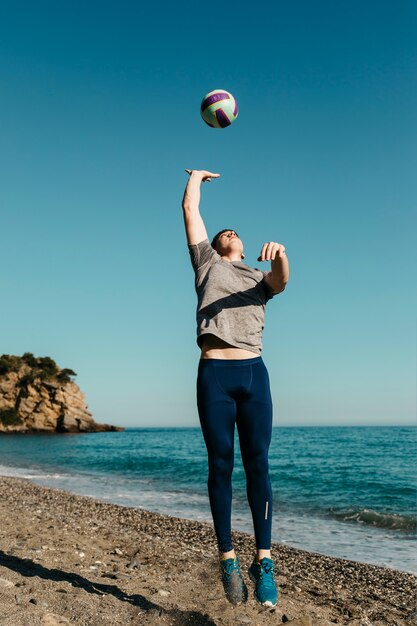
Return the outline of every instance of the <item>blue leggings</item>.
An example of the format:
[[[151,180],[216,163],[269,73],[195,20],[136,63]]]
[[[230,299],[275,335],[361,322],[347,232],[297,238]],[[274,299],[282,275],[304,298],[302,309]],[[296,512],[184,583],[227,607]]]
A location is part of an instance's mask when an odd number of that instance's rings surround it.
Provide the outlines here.
[[[250,359],[240,360],[200,359],[197,383],[197,399],[200,421],[208,453],[209,474],[208,479],[208,487],[211,510],[220,553],[233,550],[231,534],[232,485],[231,481],[234,459],[234,432],[236,423],[239,436],[242,459],[246,475],[248,499],[252,515],[257,549],[270,549],[271,539],[272,500],[271,486],[268,471],[268,452],[272,430],[272,405],[268,373],[261,357]]]

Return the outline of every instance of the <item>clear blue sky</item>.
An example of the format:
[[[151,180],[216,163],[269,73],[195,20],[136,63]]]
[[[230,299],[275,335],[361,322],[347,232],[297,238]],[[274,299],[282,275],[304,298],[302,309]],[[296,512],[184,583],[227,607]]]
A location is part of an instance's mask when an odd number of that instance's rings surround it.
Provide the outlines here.
[[[334,2],[329,0],[243,3],[42,2],[3,2],[0,7],[0,144],[1,278],[0,353],[51,356],[63,367],[73,368],[95,419],[125,426],[196,425],[195,384],[198,351],[195,341],[195,293],[182,224],[181,200],[186,178],[184,168],[206,168],[221,172],[221,179],[203,187],[202,212],[210,235],[224,227],[237,229],[245,245],[246,261],[254,267],[262,242],[273,239],[286,245],[293,275],[285,293],[268,304],[263,356],[271,374],[276,425],[357,424],[415,424],[416,285],[416,205],[417,5],[411,0]],[[198,116],[202,95],[215,88],[231,90],[240,104],[239,118],[225,130],[209,129]]]

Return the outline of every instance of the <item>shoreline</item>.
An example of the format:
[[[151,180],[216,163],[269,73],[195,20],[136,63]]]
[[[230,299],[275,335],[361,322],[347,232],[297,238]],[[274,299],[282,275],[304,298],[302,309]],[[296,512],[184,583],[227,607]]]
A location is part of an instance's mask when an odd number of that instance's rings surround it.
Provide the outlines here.
[[[278,574],[277,579],[281,597],[275,610],[264,609],[254,602],[252,587],[247,579],[250,596],[247,604],[235,608],[226,601],[218,574],[218,560],[215,539],[211,524],[179,518],[109,503],[64,491],[40,486],[26,479],[0,476],[0,623],[5,626],[72,624],[87,626],[142,624],[166,624],[202,626],[241,624],[263,625],[303,619],[305,625],[351,624],[357,626],[408,625],[415,621],[417,576],[399,570],[326,556],[273,542],[272,550]],[[232,533],[244,574],[252,559],[254,546],[251,535],[237,531]]]
[[[388,567],[417,575],[415,502],[413,498],[413,435],[410,429],[399,429],[398,437],[391,429],[379,427],[374,435],[369,432],[360,434],[358,429],[350,429],[345,433],[337,426],[308,433],[297,428],[292,435],[289,428],[272,440],[269,452],[271,485],[273,489],[274,511],[272,522],[272,540],[295,548],[328,556]],[[200,427],[186,429],[168,428],[135,429],[131,432],[96,434],[89,437],[33,436],[0,439],[0,475],[27,478],[42,486],[60,489],[125,506],[142,508],[158,513],[200,521],[212,522],[207,491],[207,453]],[[232,526],[238,531],[253,533],[252,518],[246,492],[246,478],[239,453],[237,448],[233,476]],[[369,462],[367,454],[371,438],[375,447],[376,458]],[[357,461],[345,464],[346,454]]]
[[[109,491],[109,487],[101,493],[97,489],[101,483],[101,478],[97,483],[97,477],[91,474],[88,481],[84,478],[79,482],[73,483],[74,474],[53,475],[53,479],[47,479],[47,471],[38,475],[30,469],[16,468],[23,471],[10,471],[11,467],[4,466],[0,462],[0,476],[27,479],[40,486],[65,491],[77,495],[91,497],[100,501],[127,507],[143,509],[152,512],[192,521],[212,523],[209,507],[203,514],[196,515],[194,509],[183,510],[181,504],[176,503],[174,507],[161,506],[161,498],[155,506],[155,500],[148,500],[149,493],[162,495],[164,497],[165,492],[147,491],[136,490],[134,498],[128,497],[126,493],[121,497],[115,497],[114,487]],[[340,535],[340,528],[335,532],[335,518],[326,519],[312,517],[308,525],[304,523],[303,535],[298,532],[294,538],[279,539],[277,535],[283,533],[274,532],[274,523],[272,538],[274,542],[308,552],[330,557],[345,559],[367,565],[374,565],[397,570],[417,576],[417,555],[413,560],[415,538],[409,543],[402,543],[401,550],[408,545],[408,558],[403,557],[400,565],[393,562],[392,553],[387,554],[383,560],[376,558],[373,550],[376,546],[377,537],[368,534],[367,543],[367,559],[365,554],[355,555],[354,551],[355,543],[350,543],[351,550],[341,549],[333,550],[337,542],[336,535]],[[249,510],[247,510],[248,518],[242,517],[242,511],[238,519],[235,510],[232,519],[233,528],[237,531],[252,534],[253,528]],[[356,524],[348,524],[341,538],[344,546],[356,539],[354,532],[362,532],[364,538],[366,533],[366,527],[361,527]],[[311,536],[307,535],[309,527],[314,535],[318,533],[322,539],[318,545],[308,545],[311,541]],[[323,532],[332,537],[334,544],[329,545],[323,542]],[[287,513],[291,520],[284,525],[284,531],[288,529],[288,523],[297,524],[298,520],[294,516]],[[370,526],[368,533],[386,530],[392,533],[391,529],[377,528]],[[281,524],[286,517],[281,511],[279,515]],[[317,521],[323,525],[321,536]],[[300,538],[305,539],[306,546],[300,542]],[[376,552],[380,557],[382,553]],[[71,479],[70,483],[66,478]]]

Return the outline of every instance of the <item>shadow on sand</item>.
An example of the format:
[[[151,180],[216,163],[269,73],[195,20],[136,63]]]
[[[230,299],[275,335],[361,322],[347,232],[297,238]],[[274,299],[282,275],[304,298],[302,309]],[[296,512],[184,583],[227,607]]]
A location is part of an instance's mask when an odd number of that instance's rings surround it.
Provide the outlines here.
[[[99,595],[107,594],[112,595],[120,601],[125,602],[144,611],[148,611],[157,612],[161,615],[165,615],[171,619],[173,623],[179,626],[189,625],[198,626],[216,626],[216,624],[208,617],[196,611],[184,611],[175,608],[171,609],[166,609],[149,600],[144,596],[139,594],[129,595],[125,593],[115,585],[103,584],[91,581],[75,573],[65,571],[58,569],[49,569],[28,559],[22,559],[13,555],[10,555],[0,550],[0,565],[16,572],[26,577],[38,577],[42,579],[59,582],[68,582],[74,587],[83,589],[88,593]]]

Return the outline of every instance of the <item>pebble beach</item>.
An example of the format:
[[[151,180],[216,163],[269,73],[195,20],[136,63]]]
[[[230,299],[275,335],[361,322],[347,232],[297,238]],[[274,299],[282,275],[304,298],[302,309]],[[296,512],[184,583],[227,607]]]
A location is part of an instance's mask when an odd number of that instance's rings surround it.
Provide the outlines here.
[[[187,520],[108,503],[58,490],[41,487],[23,479],[4,477],[0,479],[0,625],[5,626],[51,626],[71,624],[83,626],[122,625],[148,625],[203,626],[245,624],[259,625],[291,623],[295,626],[338,625],[367,626],[415,624],[417,578],[407,572],[320,555],[273,543],[273,554],[278,572],[280,598],[276,609],[264,609],[255,602],[250,581],[246,575],[250,596],[246,605],[234,607],[225,599],[218,573],[218,563],[214,533],[210,524]],[[237,531],[233,537],[244,572],[253,558],[253,537]]]

